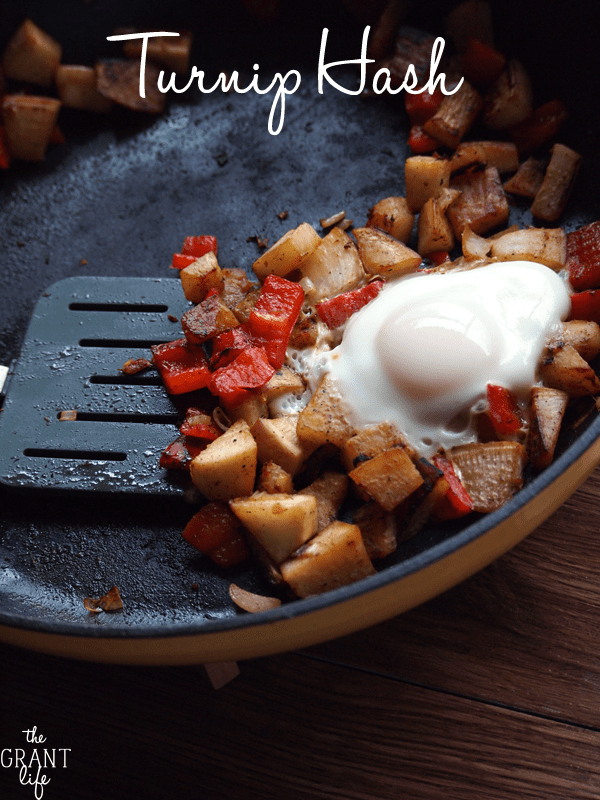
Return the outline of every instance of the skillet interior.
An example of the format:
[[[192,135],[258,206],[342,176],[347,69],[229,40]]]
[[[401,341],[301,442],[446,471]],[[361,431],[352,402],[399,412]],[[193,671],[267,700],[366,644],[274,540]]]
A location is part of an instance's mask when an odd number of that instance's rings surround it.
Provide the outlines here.
[[[104,39],[116,25],[135,24],[146,29],[183,26],[196,29],[195,65],[249,69],[257,59],[263,69],[300,69],[303,88],[289,100],[284,130],[275,138],[265,129],[271,100],[254,95],[204,95],[194,92],[171,104],[168,114],[156,120],[116,112],[104,121],[65,113],[62,123],[69,144],[51,150],[44,165],[17,164],[1,178],[0,196],[3,239],[1,266],[5,286],[0,298],[0,364],[17,357],[37,296],[54,281],[73,275],[165,276],[173,249],[187,233],[216,233],[225,266],[248,266],[257,256],[255,234],[274,240],[288,228],[344,208],[355,221],[364,220],[368,208],[383,195],[403,192],[406,125],[402,102],[349,97],[333,90],[317,96],[315,74],[321,28],[330,27],[331,59],[357,57],[362,29],[335,5],[291,4],[275,32],[250,20],[234,1],[219,4],[218,14],[210,4],[174,3],[166,21],[159,2],[129,3],[126,12],[108,0],[91,4],[65,3],[32,2],[27,9],[32,18],[65,44],[65,61],[92,63],[94,56],[113,52]],[[192,553],[179,534],[191,511],[182,502],[163,499],[12,493],[2,489],[0,532],[0,623],[17,628],[91,636],[163,636],[250,625],[230,604],[226,590],[231,580],[249,589],[267,591],[261,577],[246,566],[226,575]],[[595,148],[599,127],[594,95],[592,11],[570,6],[531,3],[503,4],[496,14],[499,49],[518,55],[530,69],[539,103],[559,95],[573,113],[561,138],[584,155],[584,166],[563,222],[570,229],[598,217],[599,162]],[[507,518],[523,499],[518,497],[502,511],[463,528],[429,529],[399,549],[374,580],[312,601],[296,602],[263,618],[265,622],[300,614],[412,573],[481,535],[500,518]],[[125,604],[124,614],[91,616],[83,609],[82,597],[104,593],[113,583],[119,585]],[[600,432],[600,423],[592,420],[590,429],[527,492],[539,489],[583,453]],[[413,20],[436,33],[446,3],[429,3]],[[22,12],[5,6],[0,12],[0,28],[7,38],[22,18]],[[516,205],[511,216],[522,224],[530,223],[528,213]],[[290,212],[285,224],[275,216],[284,209]]]

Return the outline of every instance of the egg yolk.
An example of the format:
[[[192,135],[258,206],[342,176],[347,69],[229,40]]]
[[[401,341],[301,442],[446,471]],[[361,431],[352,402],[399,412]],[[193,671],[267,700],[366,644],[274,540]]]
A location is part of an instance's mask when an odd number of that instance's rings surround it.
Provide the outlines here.
[[[403,312],[394,312],[383,322],[375,341],[376,355],[391,382],[398,391],[416,401],[428,401],[460,391],[462,386],[498,362],[499,352],[494,343],[493,332],[469,309],[453,303],[431,301],[422,303]]]

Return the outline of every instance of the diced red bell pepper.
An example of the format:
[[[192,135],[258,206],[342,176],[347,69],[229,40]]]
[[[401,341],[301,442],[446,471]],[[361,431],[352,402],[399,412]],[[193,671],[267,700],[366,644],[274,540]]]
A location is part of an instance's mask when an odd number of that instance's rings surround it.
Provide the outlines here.
[[[160,467],[166,469],[186,469],[189,462],[189,454],[185,446],[185,436],[180,436],[168,445],[161,454],[159,462]]]
[[[381,280],[375,280],[370,283],[357,289],[349,291],[327,300],[322,301],[316,305],[316,310],[319,316],[331,330],[342,325],[357,311],[363,307],[378,295],[385,283]]]
[[[451,260],[448,251],[444,250],[428,253],[425,258],[434,266],[438,266]]]
[[[202,423],[183,422],[180,428],[180,432],[187,437],[209,441],[214,441],[220,435],[220,431],[213,425]]]
[[[216,547],[207,554],[216,564],[225,569],[233,567],[249,558],[250,554],[248,546],[242,533],[241,532],[225,541],[220,545]]]
[[[10,153],[6,139],[5,131],[3,126],[0,126],[0,168],[4,169],[8,169],[10,165],[11,158]]]
[[[231,363],[216,370],[212,374],[209,385],[210,391],[219,397],[228,409],[235,408],[251,395],[253,390],[260,388],[271,378],[275,371],[264,350],[259,347],[250,347],[237,356]]]
[[[569,317],[570,320],[586,320],[595,322],[600,324],[600,289],[592,289],[580,292],[571,295],[571,309]]]
[[[462,57],[462,73],[469,82],[479,86],[485,86],[495,81],[501,74],[506,64],[506,57],[490,45],[474,37],[470,37]]]
[[[291,333],[297,320],[304,301],[304,291],[298,283],[270,274],[266,278],[256,303],[249,315],[247,329],[254,343],[261,346],[264,350],[272,366],[278,369],[283,365]]]
[[[205,450],[209,443],[208,440],[204,440],[196,438],[189,436],[185,436],[185,446],[188,453],[190,457],[190,461],[194,459],[198,454]]]
[[[209,441],[213,441],[222,434],[209,415],[205,414],[196,408],[189,408],[186,412],[186,417],[180,428],[180,433],[187,437]]]
[[[554,99],[536,109],[522,122],[510,129],[510,134],[520,154],[529,153],[540,147],[555,137],[568,115],[566,107],[560,100]]]
[[[413,125],[410,130],[409,134],[408,143],[410,148],[413,153],[419,155],[433,152],[435,150],[439,147],[439,142],[427,134],[420,125]]]
[[[181,253],[175,253],[173,255],[171,267],[172,268],[180,270],[185,268],[189,266],[196,260],[197,260],[195,256],[189,255],[185,255]]]
[[[418,94],[405,93],[405,106],[411,125],[415,125],[420,126],[433,117],[439,108],[444,96],[440,89],[436,89],[433,94],[428,91],[425,91]]]
[[[436,509],[436,517],[441,520],[452,519],[458,518],[464,516],[473,510],[473,502],[455,471],[451,461],[438,453],[433,460],[436,467],[442,471],[450,488]]]
[[[513,394],[506,388],[498,385],[488,384],[487,389],[487,396],[489,416],[497,436],[502,437],[515,433],[522,428],[523,423],[520,411],[516,400]]]
[[[240,522],[226,505],[216,502],[210,502],[194,515],[184,529],[182,535],[187,542],[212,559],[216,563],[225,568],[233,566],[248,558],[250,554],[242,533]]]
[[[596,221],[580,229],[567,234],[567,259],[566,264],[569,274],[569,279],[573,288],[579,291],[600,287],[600,221]]]
[[[180,435],[177,439],[170,443],[162,452],[159,462],[159,467],[167,469],[189,469],[189,465],[192,459],[206,448],[208,441],[183,435]]]
[[[218,249],[216,237],[208,235],[204,235],[200,236],[194,236],[186,237],[183,244],[181,252],[182,255],[194,256],[195,259],[200,258],[210,251],[214,251],[216,256]]]
[[[50,144],[56,145],[57,144],[66,144],[66,139],[61,129],[58,125],[55,125],[48,140]]]
[[[185,338],[164,344],[152,346],[153,360],[161,376],[167,392],[171,394],[180,394],[206,387],[211,377],[211,373],[205,353],[201,346],[191,346]]]
[[[252,340],[244,325],[241,325],[219,334],[212,339],[212,351],[210,363],[213,369],[217,369],[226,365],[232,361],[247,348],[252,346]]]

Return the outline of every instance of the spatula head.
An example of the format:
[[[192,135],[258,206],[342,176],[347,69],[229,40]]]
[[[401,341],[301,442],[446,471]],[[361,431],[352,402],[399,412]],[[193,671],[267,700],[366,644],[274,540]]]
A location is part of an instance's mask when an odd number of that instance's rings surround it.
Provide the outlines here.
[[[188,307],[177,279],[75,277],[58,282],[44,292],[35,309],[19,359],[11,369],[5,388],[5,400],[0,419],[0,482],[14,488],[55,489],[139,493],[159,495],[182,493],[182,481],[175,481],[159,465],[160,451],[177,436],[178,409],[166,393],[157,372],[151,370],[127,377],[120,369],[129,358],[150,357],[150,346],[182,337],[179,316]],[[77,411],[76,419],[60,421],[61,411]]]

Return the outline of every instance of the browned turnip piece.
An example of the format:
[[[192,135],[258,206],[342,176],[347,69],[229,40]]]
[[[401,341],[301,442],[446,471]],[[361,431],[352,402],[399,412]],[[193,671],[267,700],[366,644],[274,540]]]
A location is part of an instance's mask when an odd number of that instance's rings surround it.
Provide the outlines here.
[[[55,80],[59,96],[63,106],[96,112],[105,113],[112,107],[112,101],[100,94],[97,89],[95,71],[93,67],[78,65],[60,65],[56,71]]]
[[[220,291],[223,285],[223,275],[214,252],[210,251],[180,271],[180,277],[185,298],[189,301],[197,304],[202,302],[211,289],[216,289]]]
[[[581,155],[562,144],[555,144],[552,149],[552,154],[541,186],[535,197],[531,210],[534,217],[543,221],[554,222],[559,218],[565,206],[570,194],[582,160]]]
[[[147,40],[147,59],[180,75],[186,75],[189,70],[189,61],[193,37],[191,31],[179,31],[179,37],[153,37]],[[139,59],[142,51],[142,39],[124,41],[123,52],[128,58]]]
[[[487,238],[491,243],[501,238],[507,234],[515,232],[521,229],[518,224],[514,224],[497,232],[492,234]]]
[[[317,342],[319,334],[319,318],[313,307],[309,306],[301,310],[289,340],[289,347],[294,348],[301,349],[315,345]]]
[[[6,95],[2,103],[2,111],[4,122],[4,129],[9,151],[14,158],[37,162],[44,159],[47,147],[56,122],[61,103],[58,99],[25,95]]]
[[[503,506],[523,484],[523,469],[527,459],[525,448],[520,443],[504,441],[500,442],[474,443],[459,446],[451,449],[448,455],[456,468],[468,494],[472,499],[475,511],[485,513],[493,511]]]
[[[566,262],[566,234],[562,228],[531,228],[504,234],[492,242],[491,255],[501,261],[520,260],[534,261],[543,264],[556,271],[562,269]]]
[[[417,226],[418,238],[418,251],[421,256],[426,256],[431,253],[439,251],[450,251],[454,246],[454,235],[452,227],[437,198],[430,198],[423,206],[419,215]]]
[[[544,177],[547,164],[544,160],[530,157],[520,165],[517,171],[504,185],[505,191],[515,195],[529,199],[534,199],[542,184]]]
[[[543,386],[536,386],[532,388],[530,403],[530,425],[527,446],[530,463],[535,470],[540,470],[548,466],[552,461],[558,438],[562,421],[569,399],[568,395],[563,391]]]
[[[407,158],[405,162],[405,172],[406,200],[409,208],[414,212],[418,212],[429,198],[437,196],[443,188],[447,188],[450,183],[450,163],[448,159],[443,159],[432,156],[422,156],[418,155]]]
[[[303,261],[300,267],[303,277],[300,282],[305,291],[308,302],[315,303],[322,299],[356,288],[365,279],[365,273],[355,244],[345,232],[338,228],[333,228],[320,242],[310,255]]]
[[[270,273],[283,278],[296,269],[301,268],[303,262],[321,243],[321,238],[311,225],[303,222],[300,226],[287,232],[254,262],[253,267],[255,273],[262,283]]]
[[[232,309],[240,322],[241,323],[247,323],[251,312],[255,305],[260,293],[260,289],[257,288],[246,293],[243,299]]]
[[[364,426],[355,435],[350,437],[342,446],[340,455],[342,463],[347,472],[351,471],[361,463],[378,455],[391,448],[408,446],[405,439],[394,424],[387,422],[383,422],[375,425]]]
[[[377,21],[373,21],[373,31],[369,38],[368,55],[377,61],[381,61],[393,50],[394,42],[398,29],[407,16],[411,2],[411,0],[386,0],[379,14]],[[345,6],[356,9],[361,8],[366,14],[362,14],[366,21],[370,21],[372,16],[369,12],[371,4],[362,0],[347,0]],[[381,4],[376,4],[375,10],[379,11]]]
[[[228,414],[231,422],[244,420],[251,429],[258,419],[269,417],[269,412],[267,404],[260,395],[252,395],[245,400],[234,409],[229,410]]]
[[[422,477],[404,448],[397,448],[387,450],[371,459],[361,463],[349,473],[349,476],[360,489],[377,502],[387,511],[391,511],[416,490],[424,482]]]
[[[376,227],[406,244],[409,239],[414,226],[415,216],[409,208],[405,197],[389,197],[381,200],[370,209],[367,227]]]
[[[600,326],[595,322],[584,320],[572,320],[563,323],[563,331],[561,337],[565,344],[571,345],[588,363],[596,358],[600,352]]]
[[[317,532],[317,502],[313,495],[285,494],[272,494],[255,492],[252,496],[235,498],[230,501],[230,508],[250,535],[256,539],[276,564],[280,564],[295,550],[312,537]]]
[[[484,141],[461,143],[456,150],[451,159],[450,164],[452,174],[472,167],[493,166],[497,168],[499,173],[512,172],[518,170],[518,155],[516,145],[510,142]]]
[[[261,396],[265,401],[268,404],[275,400],[283,395],[292,394],[301,395],[305,389],[305,385],[303,379],[298,373],[286,366],[284,366],[276,371],[267,383],[260,390]]]
[[[397,524],[395,515],[386,511],[374,501],[370,501],[358,509],[353,516],[353,521],[360,529],[364,544],[368,555],[371,560],[385,558],[397,549]]]
[[[335,520],[338,511],[348,492],[349,481],[348,476],[341,473],[331,472],[326,472],[306,487],[297,493],[301,495],[307,494],[314,496],[317,502],[317,531],[321,530]]]
[[[218,295],[213,295],[182,314],[181,320],[182,328],[186,338],[191,344],[200,345],[222,332],[238,326],[239,322],[233,312],[223,303]]]
[[[434,116],[423,124],[424,132],[451,149],[456,149],[464,136],[471,127],[483,107],[483,100],[480,94],[466,79],[459,90],[454,94],[446,95]]]
[[[359,255],[366,273],[370,275],[381,275],[385,277],[394,278],[416,271],[421,263],[420,255],[393,237],[375,228],[366,227],[355,229],[353,232],[357,242]]]
[[[345,408],[337,386],[328,374],[323,379],[307,405],[299,414],[297,426],[297,431],[300,441],[314,449],[325,444],[332,444],[340,448],[347,439],[355,433],[355,428],[349,420],[349,410]]]
[[[432,481],[426,481],[427,485],[427,490],[423,492],[423,496],[404,521],[399,521],[398,528],[398,541],[404,541],[409,540],[418,534],[427,523],[448,491],[449,485],[443,474],[438,476]]]
[[[598,394],[600,390],[600,381],[592,368],[573,346],[561,343],[547,349],[540,366],[540,375],[544,384],[552,388],[559,389],[565,392],[572,398]]]
[[[246,421],[238,420],[190,462],[190,471],[192,482],[207,499],[221,502],[225,502],[232,498],[250,495],[254,487],[257,463],[257,447]]]
[[[246,296],[251,291],[257,288],[257,284],[249,280],[245,270],[238,268],[226,268],[222,270],[223,284],[221,298],[224,304],[233,310]]]
[[[456,188],[443,188],[434,198],[440,209],[444,214],[450,206],[459,196],[461,192]]]
[[[409,65],[413,65],[419,86],[423,85],[429,77],[432,51],[435,40],[434,36],[411,27],[403,26],[398,33],[393,54],[388,66],[390,73],[392,86],[399,86],[404,82]]]
[[[303,598],[318,594],[347,585],[374,574],[375,570],[367,554],[358,526],[336,520],[319,533],[309,542],[300,548],[288,559],[280,565],[282,576],[296,596]]]
[[[483,118],[486,125],[493,130],[505,130],[523,121],[532,112],[532,93],[530,81],[526,71],[520,62],[513,59],[508,64],[505,70],[491,87],[486,94]]]
[[[134,110],[154,114],[162,113],[165,107],[165,95],[159,91],[157,84],[159,71],[153,64],[147,63],[145,70],[144,90],[145,98],[140,95],[140,64],[135,62],[114,60],[98,62],[95,67],[98,92],[118,104]]]
[[[52,85],[55,73],[60,63],[62,52],[62,46],[50,36],[33,23],[30,19],[26,19],[17,30],[9,42],[4,52],[2,66],[5,76],[23,82],[29,82],[48,87]]]
[[[310,446],[300,441],[297,434],[297,427],[298,415],[289,415],[276,418],[260,418],[256,421],[251,430],[257,445],[259,462],[274,461],[293,476],[297,474],[312,451]]]
[[[257,491],[269,493],[279,493],[292,494],[294,490],[292,476],[272,460],[263,464],[257,483]]]
[[[493,167],[487,167],[484,171],[457,176],[452,182],[452,187],[460,189],[462,194],[448,207],[447,215],[457,238],[461,236],[464,228],[467,224],[475,234],[480,235],[507,222],[509,215],[509,209],[507,199],[502,187],[497,169]]]

